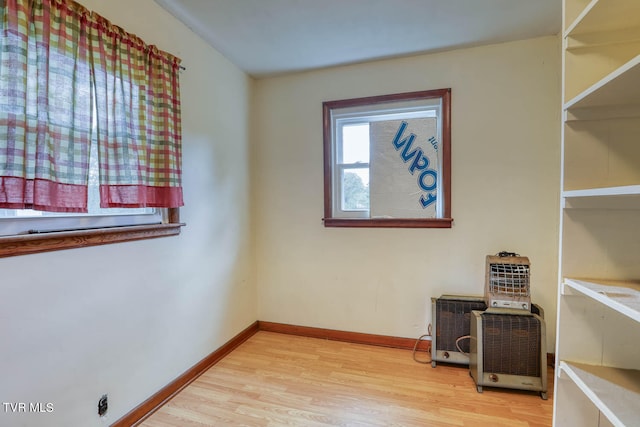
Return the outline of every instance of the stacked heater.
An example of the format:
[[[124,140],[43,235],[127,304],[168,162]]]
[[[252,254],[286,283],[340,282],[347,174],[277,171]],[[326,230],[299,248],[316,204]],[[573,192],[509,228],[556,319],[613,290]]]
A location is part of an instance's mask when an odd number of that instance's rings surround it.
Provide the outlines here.
[[[539,391],[542,399],[547,400],[546,335],[545,324],[542,310],[534,304],[531,313],[515,314],[511,313],[500,313],[493,310],[481,311],[473,311],[471,318],[471,337],[469,361],[470,373],[476,384],[478,392],[482,392],[483,386],[499,387],[535,391]]]
[[[507,252],[486,256],[485,291],[484,297],[443,295],[439,298],[432,298],[432,324],[434,328],[432,339],[432,366],[436,368],[436,361],[469,365],[470,373],[476,384],[478,392],[482,392],[483,386],[487,386],[538,391],[543,399],[547,399],[547,371],[546,334],[543,309],[531,303],[530,286],[530,263],[528,258]]]
[[[489,308],[498,308],[519,310],[530,312],[531,301],[530,292],[530,263],[528,257],[522,257],[512,253],[502,252],[495,256],[488,255],[486,258],[485,291],[485,300]]]
[[[531,304],[530,287],[530,260],[513,253],[502,252],[497,255],[486,257],[485,292],[487,311],[472,311],[470,333],[471,337],[469,361],[470,373],[477,385],[477,390],[481,392],[483,386],[488,386],[538,391],[543,399],[547,399],[546,339],[543,312],[538,306]]]

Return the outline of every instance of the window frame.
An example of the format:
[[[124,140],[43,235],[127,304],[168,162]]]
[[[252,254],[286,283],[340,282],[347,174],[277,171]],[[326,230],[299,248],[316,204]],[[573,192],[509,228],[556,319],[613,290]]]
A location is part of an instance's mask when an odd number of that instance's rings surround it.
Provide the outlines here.
[[[323,102],[324,207],[324,215],[323,222],[325,227],[360,227],[383,228],[451,228],[453,221],[451,214],[451,88],[401,93]],[[442,138],[440,142],[440,149],[442,153],[441,177],[442,195],[442,218],[363,218],[351,217],[347,218],[334,214],[334,203],[336,195],[333,189],[335,176],[334,159],[334,133],[332,115],[333,110],[355,107],[376,106],[389,103],[440,99],[441,104]]]

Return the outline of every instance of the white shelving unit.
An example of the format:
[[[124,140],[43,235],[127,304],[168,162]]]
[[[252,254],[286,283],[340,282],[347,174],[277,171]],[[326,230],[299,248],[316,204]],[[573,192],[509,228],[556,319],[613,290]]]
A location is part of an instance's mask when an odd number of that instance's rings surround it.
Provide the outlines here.
[[[640,426],[640,0],[563,0],[563,59],[562,200],[559,272],[558,310],[554,426],[567,427]]]
[[[598,302],[640,323],[640,282],[624,281],[600,281],[600,283],[590,281],[571,279],[565,279],[564,284],[563,295],[576,294],[581,294]]]
[[[637,404],[637,396],[640,391],[640,375],[638,371],[598,367],[591,365],[575,364],[560,362],[560,371],[569,377],[571,381],[578,386],[612,425],[619,426],[632,426],[638,424],[637,411],[632,410]]]

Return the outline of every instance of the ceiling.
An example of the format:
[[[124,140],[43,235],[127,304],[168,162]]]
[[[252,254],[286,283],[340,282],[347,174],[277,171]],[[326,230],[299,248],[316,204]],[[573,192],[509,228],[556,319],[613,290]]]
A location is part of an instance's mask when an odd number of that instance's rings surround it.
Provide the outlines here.
[[[184,23],[237,66],[255,78],[285,73],[422,53],[557,34],[561,28],[561,0],[154,0],[160,5]]]

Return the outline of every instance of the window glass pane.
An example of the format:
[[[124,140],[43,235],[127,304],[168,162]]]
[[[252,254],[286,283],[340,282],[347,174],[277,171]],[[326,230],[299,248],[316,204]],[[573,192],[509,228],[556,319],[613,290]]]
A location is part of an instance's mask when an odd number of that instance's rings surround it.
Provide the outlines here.
[[[364,211],[369,210],[369,168],[348,168],[343,171],[342,178],[342,210],[351,210]]]
[[[363,123],[365,124],[346,125],[342,127],[342,163],[348,164],[351,163],[369,163],[369,123]]]

